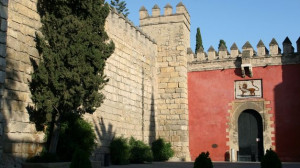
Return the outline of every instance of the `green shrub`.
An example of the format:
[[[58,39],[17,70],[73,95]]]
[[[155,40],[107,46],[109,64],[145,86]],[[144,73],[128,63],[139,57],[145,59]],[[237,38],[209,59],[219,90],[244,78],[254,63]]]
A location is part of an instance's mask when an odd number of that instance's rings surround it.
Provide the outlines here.
[[[84,150],[82,150],[78,148],[75,151],[74,156],[73,154],[72,161],[70,167],[71,168],[92,168],[91,162],[90,162],[89,158],[90,154],[89,154]]]
[[[261,168],[282,168],[282,164],[277,154],[271,149],[270,149],[266,151],[266,153],[262,159],[261,164]]]
[[[172,150],[171,145],[170,143],[165,143],[164,139],[160,138],[156,140],[152,143],[152,150],[155,162],[156,161],[165,161],[172,157],[174,155],[174,151]]]
[[[152,152],[150,147],[143,142],[139,140],[136,140],[132,137],[131,137],[129,142],[130,148],[130,162],[133,163],[144,163],[145,161],[148,162],[152,162],[153,158]]]
[[[194,163],[194,168],[213,168],[213,165],[211,160],[209,156],[209,152],[204,153],[203,151],[196,159]]]
[[[95,142],[96,138],[92,125],[83,119],[79,115],[73,114],[66,115],[62,119],[61,126],[57,148],[56,154],[48,153],[46,149],[43,150],[39,156],[36,156],[27,160],[27,162],[41,163],[56,162],[60,162],[64,161],[68,162],[72,160],[72,157],[78,147],[80,149],[90,156],[96,144]],[[49,140],[49,132],[50,126],[45,133],[48,140]]]
[[[110,152],[111,160],[112,164],[120,165],[129,164],[130,150],[130,148],[128,144],[127,139],[121,137],[113,139],[110,145]]]
[[[96,144],[95,142],[96,138],[95,132],[94,131],[92,125],[77,115],[71,114],[73,115],[66,116],[69,118],[62,122],[61,127],[57,149],[57,154],[62,161],[71,161],[72,159],[73,154],[75,153],[76,149],[80,149],[85,153],[90,156]]]

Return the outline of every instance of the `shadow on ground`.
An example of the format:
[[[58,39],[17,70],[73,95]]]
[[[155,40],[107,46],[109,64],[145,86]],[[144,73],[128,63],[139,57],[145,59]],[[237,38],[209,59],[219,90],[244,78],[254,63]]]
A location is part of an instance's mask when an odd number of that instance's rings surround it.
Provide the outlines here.
[[[138,164],[124,165],[120,166],[118,165],[113,165],[109,167],[112,168],[193,168],[193,162],[154,162],[150,164]],[[225,162],[214,162],[214,168],[260,168],[260,163],[256,162],[235,163]],[[283,168],[298,168],[300,167],[300,163],[283,163]]]

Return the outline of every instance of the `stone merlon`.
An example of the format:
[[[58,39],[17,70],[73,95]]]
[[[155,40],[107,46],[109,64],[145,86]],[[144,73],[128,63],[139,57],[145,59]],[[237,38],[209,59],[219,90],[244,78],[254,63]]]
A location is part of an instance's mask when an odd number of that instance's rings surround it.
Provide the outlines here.
[[[225,45],[223,44],[221,44],[220,48],[219,46],[219,51],[227,51],[227,49]]]
[[[249,41],[248,41],[243,45],[242,49],[253,49],[253,48]]]
[[[292,44],[292,43],[288,37],[287,36],[283,42],[283,44]]]
[[[275,57],[274,60],[277,57],[287,56],[287,57],[291,58],[290,55],[295,53],[294,52],[294,48],[292,45],[292,43],[288,37],[283,41],[283,52],[281,55],[281,50],[278,45],[277,41],[273,38],[269,45],[270,49],[269,51],[262,40],[260,40],[257,44],[257,53],[252,46],[248,40],[243,46],[242,49],[243,49],[243,53],[241,53],[236,44],[234,42],[230,48],[230,54],[228,51],[226,47],[224,46],[220,46],[217,52],[212,45],[208,50],[208,54],[201,50],[198,50],[198,53],[195,53],[195,55],[193,59],[189,59],[189,62],[197,63],[202,62],[204,63],[208,61],[210,62],[213,61],[221,62],[219,61],[227,61],[231,59],[235,59],[237,57],[248,56],[252,58],[257,57]],[[296,41],[297,45],[297,50],[299,53],[300,38]],[[284,64],[285,64],[292,61],[287,61],[285,60]],[[277,60],[273,63],[275,64],[279,64],[280,63],[275,63]],[[205,56],[208,55],[208,57]]]
[[[153,6],[155,7],[152,8],[152,16],[155,17],[156,17],[160,16],[160,11],[161,13],[159,6],[157,4]]]
[[[152,9],[152,15],[149,15],[147,9],[143,7],[141,7],[140,12],[140,25],[141,27],[149,25],[155,25],[164,23],[164,24],[172,22],[175,23],[183,22],[190,31],[190,16],[185,6],[181,3],[178,3],[176,7],[176,11],[177,12],[173,13],[173,9],[171,5],[169,4],[167,4],[164,8],[164,13],[165,14],[161,15],[161,10],[159,6],[158,5],[154,5],[154,6]]]
[[[283,54],[286,55],[294,53],[294,46],[293,48],[292,43],[288,37],[287,36],[283,42]]]
[[[272,39],[269,45],[271,46],[276,45],[278,46],[278,44],[276,40],[274,39],[276,38],[272,38]]]
[[[149,17],[149,15],[147,9],[143,6],[142,6],[139,11],[140,19],[143,19]]]
[[[168,3],[164,8],[164,14],[165,16],[170,15],[171,15],[173,11],[173,7]]]
[[[110,20],[120,20],[117,22],[120,22],[122,20],[125,24],[123,28],[126,29],[125,32],[131,32],[129,33],[134,34],[138,33],[140,36],[144,36],[147,39],[153,43],[156,43],[155,40],[154,40],[148,35],[144,32],[138,27],[134,25],[134,23],[127,18],[122,14],[117,12],[118,11],[114,8],[111,8],[111,13],[112,17],[111,15],[110,17],[114,18]],[[140,10],[140,12],[146,12],[148,11],[145,8],[143,9],[142,10],[143,6]],[[134,29],[129,29],[129,27],[133,28]],[[127,24],[130,26],[125,26]],[[145,10],[146,10],[146,11],[142,11]]]
[[[262,40],[260,40],[257,45],[257,48],[261,47],[265,47],[265,45]]]
[[[237,43],[233,43],[233,44],[230,48],[230,50],[238,50],[238,48],[236,44]]]

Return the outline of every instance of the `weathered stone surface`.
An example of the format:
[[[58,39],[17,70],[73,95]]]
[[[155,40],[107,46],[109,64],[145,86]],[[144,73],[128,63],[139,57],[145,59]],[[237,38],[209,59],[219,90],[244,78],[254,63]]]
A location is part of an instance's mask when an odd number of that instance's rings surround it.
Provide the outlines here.
[[[158,47],[157,59],[158,75],[158,86],[157,109],[155,115],[157,118],[157,126],[156,130],[157,136],[164,138],[168,141],[170,141],[176,154],[175,155],[174,160],[189,160],[188,139],[188,106],[181,106],[180,102],[187,102],[187,48],[189,48],[189,37],[190,33],[189,28],[189,16],[187,17],[187,12],[184,6],[180,5],[177,14],[175,15],[168,13],[158,19],[156,16],[149,16],[147,19],[141,18],[140,23],[140,28],[153,37],[157,43]],[[176,143],[181,141],[180,136],[182,129],[186,132],[187,138],[183,139],[185,143]],[[166,22],[172,24],[171,28]],[[182,122],[180,118],[184,120]]]
[[[171,11],[167,12],[167,16],[153,17],[149,20],[141,20],[143,31],[135,26],[126,18],[112,10],[106,21],[106,30],[110,38],[115,44],[116,48],[114,53],[107,61],[105,73],[110,80],[102,91],[106,97],[101,107],[92,115],[84,115],[85,119],[94,125],[97,138],[98,148],[94,151],[93,160],[104,160],[104,154],[109,152],[109,143],[114,136],[134,137],[147,143],[151,143],[156,138],[160,136],[171,142],[176,152],[175,159],[180,160],[189,160],[188,143],[188,117],[187,94],[187,48],[189,48],[190,20],[188,12],[183,5],[179,5],[176,14],[172,14]],[[39,56],[35,46],[35,34],[41,26],[40,18],[36,11],[36,0],[26,1],[8,0],[1,0],[1,8],[0,55],[1,59],[0,70],[0,82],[4,83],[1,92],[1,108],[5,125],[3,129],[5,133],[6,152],[8,167],[12,167],[16,162],[19,167],[19,161],[11,162],[10,156],[25,158],[37,152],[39,148],[33,145],[39,146],[43,141],[43,134],[35,130],[34,124],[29,122],[29,116],[26,110],[27,105],[32,103],[28,86],[32,69],[30,58],[38,60]],[[147,11],[141,10],[143,17],[149,17]],[[4,143],[0,139],[0,144]],[[151,35],[151,39],[147,34]]]
[[[157,70],[155,65],[157,48],[156,44],[143,34],[140,30],[132,29],[130,22],[116,13],[111,11],[106,23],[106,30],[110,38],[114,41],[116,48],[114,54],[107,60],[107,64],[105,69],[105,73],[110,80],[108,84],[104,87],[103,93],[105,94],[106,98],[101,107],[92,115],[86,115],[85,118],[94,124],[98,139],[99,148],[95,152],[94,159],[101,158],[103,159],[105,153],[109,152],[109,146],[111,139],[115,136],[121,136],[128,137],[133,136],[138,139],[145,141],[147,143],[153,141],[156,137],[155,132],[156,126],[153,112],[156,110],[155,101],[156,91],[158,87],[154,81],[155,77],[153,72]],[[161,84],[160,88],[165,88],[168,86]]]

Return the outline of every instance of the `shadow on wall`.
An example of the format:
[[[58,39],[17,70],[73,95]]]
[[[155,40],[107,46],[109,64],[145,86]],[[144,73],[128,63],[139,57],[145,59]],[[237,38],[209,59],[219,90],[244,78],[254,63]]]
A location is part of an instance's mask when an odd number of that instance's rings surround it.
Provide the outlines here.
[[[236,57],[235,61],[234,62],[235,67],[238,67],[236,68],[235,69],[234,71],[235,75],[239,76],[243,76],[242,75],[241,67],[242,61],[241,57]]]
[[[155,130],[156,130],[155,115],[155,105],[154,94],[152,91],[151,98],[151,106],[150,119],[149,134],[149,144],[150,144],[156,139],[156,135]]]
[[[15,59],[15,54],[8,54],[6,58],[6,71],[5,82],[1,89],[2,90],[1,105],[1,112],[3,116],[2,120],[3,130],[1,130],[1,145],[3,145],[3,154],[0,166],[7,167],[20,167],[22,162],[27,158],[33,156],[42,149],[42,144],[40,143],[43,139],[43,136],[36,131],[34,125],[30,123],[29,116],[26,110],[26,106],[28,102],[29,95],[28,90],[28,78],[31,76],[24,71],[18,69],[19,61]]]
[[[226,153],[225,151],[224,157],[224,161],[230,161],[230,154],[228,150]]]
[[[300,124],[299,119],[300,121],[300,103],[300,84],[300,64],[296,64],[294,65],[290,64],[290,65],[282,65],[282,82],[275,87],[274,91],[275,97],[274,96],[275,102],[275,141],[276,151],[282,161],[287,161],[300,162],[300,136],[299,132]],[[290,59],[296,59],[292,57],[299,57],[298,60],[300,59],[300,51],[298,51],[298,55],[289,55],[283,56],[282,61],[283,64]]]
[[[102,166],[106,166],[109,165],[110,159],[109,153],[109,148],[111,140],[115,137],[115,132],[113,132],[113,126],[110,122],[108,125],[108,127],[106,126],[102,117],[101,116],[100,120],[95,120],[97,119],[93,118],[93,123],[95,127],[96,134],[98,138],[99,142],[97,143],[99,143],[96,148],[95,151],[92,156],[92,160],[97,161],[101,161]]]

